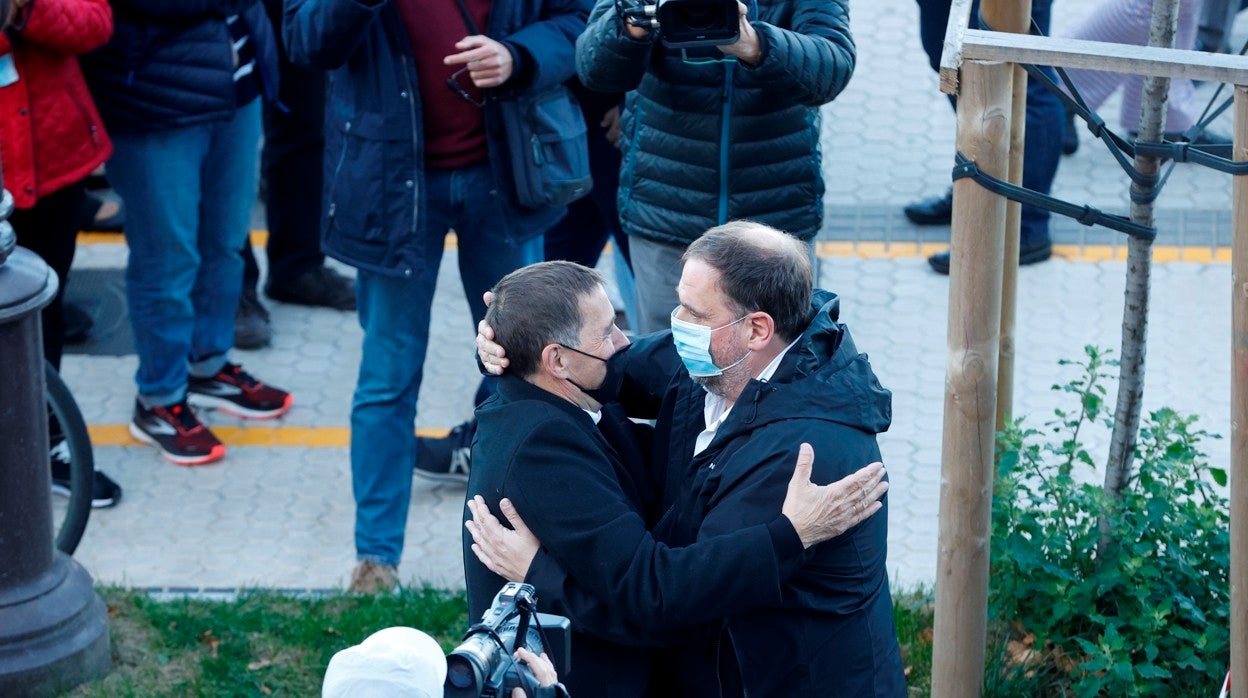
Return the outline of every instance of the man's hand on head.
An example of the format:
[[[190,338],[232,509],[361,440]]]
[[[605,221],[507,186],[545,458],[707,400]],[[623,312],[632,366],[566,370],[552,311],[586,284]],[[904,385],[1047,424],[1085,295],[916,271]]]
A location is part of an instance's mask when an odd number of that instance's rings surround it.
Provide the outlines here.
[[[541,544],[539,540],[528,528],[509,499],[503,498],[498,506],[513,528],[508,530],[490,512],[484,499],[479,495],[468,501],[467,505],[473,518],[464,524],[473,539],[472,551],[489,570],[510,581],[524,581]]]
[[[838,536],[875,514],[883,507],[880,500],[890,487],[884,479],[885,471],[882,463],[875,462],[840,480],[824,486],[817,485],[811,481],[814,457],[813,448],[804,442],[799,449],[799,454],[781,512],[790,519],[805,548]]]
[[[483,319],[478,325],[478,332],[475,340],[477,349],[478,357],[488,372],[493,375],[502,375],[509,363],[503,347],[493,341],[494,337],[493,329]],[[488,291],[483,294],[484,305],[488,308],[493,301],[494,297],[492,293]]]
[[[751,66],[757,65],[761,57],[761,47],[760,38],[748,18],[748,7],[738,0],[739,20],[739,36],[736,43],[719,46],[720,50],[726,54],[731,55]]]
[[[454,45],[461,52],[447,56],[443,60],[445,65],[467,65],[468,74],[475,86],[482,89],[497,87],[505,83],[513,75],[513,57],[510,50],[498,41],[482,35],[474,35],[463,38]]]

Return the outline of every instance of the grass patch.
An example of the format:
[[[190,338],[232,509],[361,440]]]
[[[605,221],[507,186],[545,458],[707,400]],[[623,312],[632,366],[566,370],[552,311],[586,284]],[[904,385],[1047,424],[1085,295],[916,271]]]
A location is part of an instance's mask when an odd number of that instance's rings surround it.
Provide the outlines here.
[[[457,645],[468,623],[465,595],[434,589],[405,590],[398,595],[377,597],[336,595],[320,598],[300,598],[262,591],[246,592],[230,602],[187,599],[167,602],[153,600],[144,593],[104,586],[98,590],[109,610],[114,669],[105,679],[80,687],[67,695],[75,698],[191,696],[222,698],[261,696],[318,696],[324,671],[335,651],[358,643],[378,629],[399,625],[416,627],[432,634],[447,651]],[[899,592],[895,597],[895,615],[911,696],[929,696],[933,610],[929,592]]]
[[[466,626],[467,608],[464,594],[431,589],[405,590],[400,595],[375,597],[340,595],[321,598],[300,598],[262,591],[246,592],[233,602],[194,600],[154,601],[143,593],[113,588],[99,589],[109,609],[114,669],[105,679],[80,687],[68,695],[73,697],[158,696],[209,696],[223,698],[247,696],[319,696],[322,675],[332,655],[385,627],[404,625],[424,629],[449,650],[457,644]]]

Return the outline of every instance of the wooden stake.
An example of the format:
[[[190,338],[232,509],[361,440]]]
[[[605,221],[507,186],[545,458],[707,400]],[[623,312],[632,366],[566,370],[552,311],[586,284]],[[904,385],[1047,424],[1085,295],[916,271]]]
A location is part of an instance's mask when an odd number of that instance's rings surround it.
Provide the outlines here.
[[[1232,349],[1230,466],[1231,470],[1231,568],[1230,575],[1231,597],[1231,615],[1230,624],[1232,691],[1233,698],[1248,698],[1248,176],[1235,176],[1233,180],[1232,216],[1233,231],[1231,277],[1232,281]],[[1248,161],[1248,87],[1241,85],[1235,88],[1234,157],[1236,161]]]
[[[981,695],[985,655],[992,487],[994,478],[994,438],[1006,200],[985,190],[969,178],[954,183],[946,387],[942,453],[942,474],[939,511],[939,543],[931,693],[936,698],[964,698]],[[964,62],[957,117],[957,148],[985,172],[999,178],[1007,177],[1013,69],[1008,63]]]
[[[1000,346],[995,429],[1000,432],[1010,419],[1012,412],[1016,344],[1015,335],[1018,266],[1021,222],[1021,204],[1010,200],[1007,204],[1000,327]],[[1009,182],[1021,186],[1023,175],[1023,162],[1025,146],[1027,75],[1023,67],[1015,65],[1013,71],[1011,131],[1010,135]],[[1031,1],[1004,2],[988,0],[983,4],[982,15],[986,24],[1000,31],[1027,34],[1030,28]]]

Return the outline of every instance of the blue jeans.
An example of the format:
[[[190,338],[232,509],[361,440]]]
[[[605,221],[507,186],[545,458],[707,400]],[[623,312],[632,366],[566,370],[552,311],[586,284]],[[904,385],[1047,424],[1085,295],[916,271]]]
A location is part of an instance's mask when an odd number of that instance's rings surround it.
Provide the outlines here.
[[[128,307],[139,360],[136,376],[140,400],[148,406],[172,404],[184,398],[189,375],[211,376],[225,363],[233,341],[234,319],[240,293],[243,264],[238,252],[247,236],[257,188],[256,167],[261,124],[261,104],[259,98],[238,109],[231,120],[150,133],[113,135],[115,151],[108,164],[109,180],[126,203],[125,234],[129,248],[126,282]]]
[[[473,319],[472,332],[486,311],[480,297],[509,272],[542,259],[543,242],[541,235],[524,242],[512,241],[503,233],[502,214],[488,194],[493,184],[488,162],[453,170],[425,171],[426,207],[421,211],[427,233],[423,241],[428,270],[407,279],[360,270],[357,279],[357,307],[364,334],[362,358],[351,414],[351,460],[353,489],[356,502],[355,540],[358,559],[397,565],[402,551],[416,455],[415,421],[418,396],[429,337],[431,307],[446,233],[452,227],[457,233],[460,274]]]
[[[1023,173],[1022,186],[1048,195],[1051,190],[1061,155],[1065,111],[1060,99],[1037,80],[1029,79],[1027,87]],[[920,37],[932,69],[938,71],[950,8],[951,0],[917,0],[920,11]],[[1021,209],[1020,241],[1023,246],[1043,244],[1050,241],[1048,224],[1051,214],[1046,210],[1024,204]],[[1049,31],[1052,0],[1032,0],[1032,18],[1046,36]],[[978,28],[979,1],[972,5],[970,27]],[[1054,71],[1046,66],[1045,72],[1055,78]]]

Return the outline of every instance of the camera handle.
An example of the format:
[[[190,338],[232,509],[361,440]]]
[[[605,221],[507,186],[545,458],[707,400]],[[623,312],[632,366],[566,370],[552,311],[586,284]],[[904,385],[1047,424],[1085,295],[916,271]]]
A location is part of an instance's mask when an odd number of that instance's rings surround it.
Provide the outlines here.
[[[659,22],[654,18],[657,5],[643,0],[616,0],[615,7],[618,20],[623,24],[650,31],[659,30]]]

